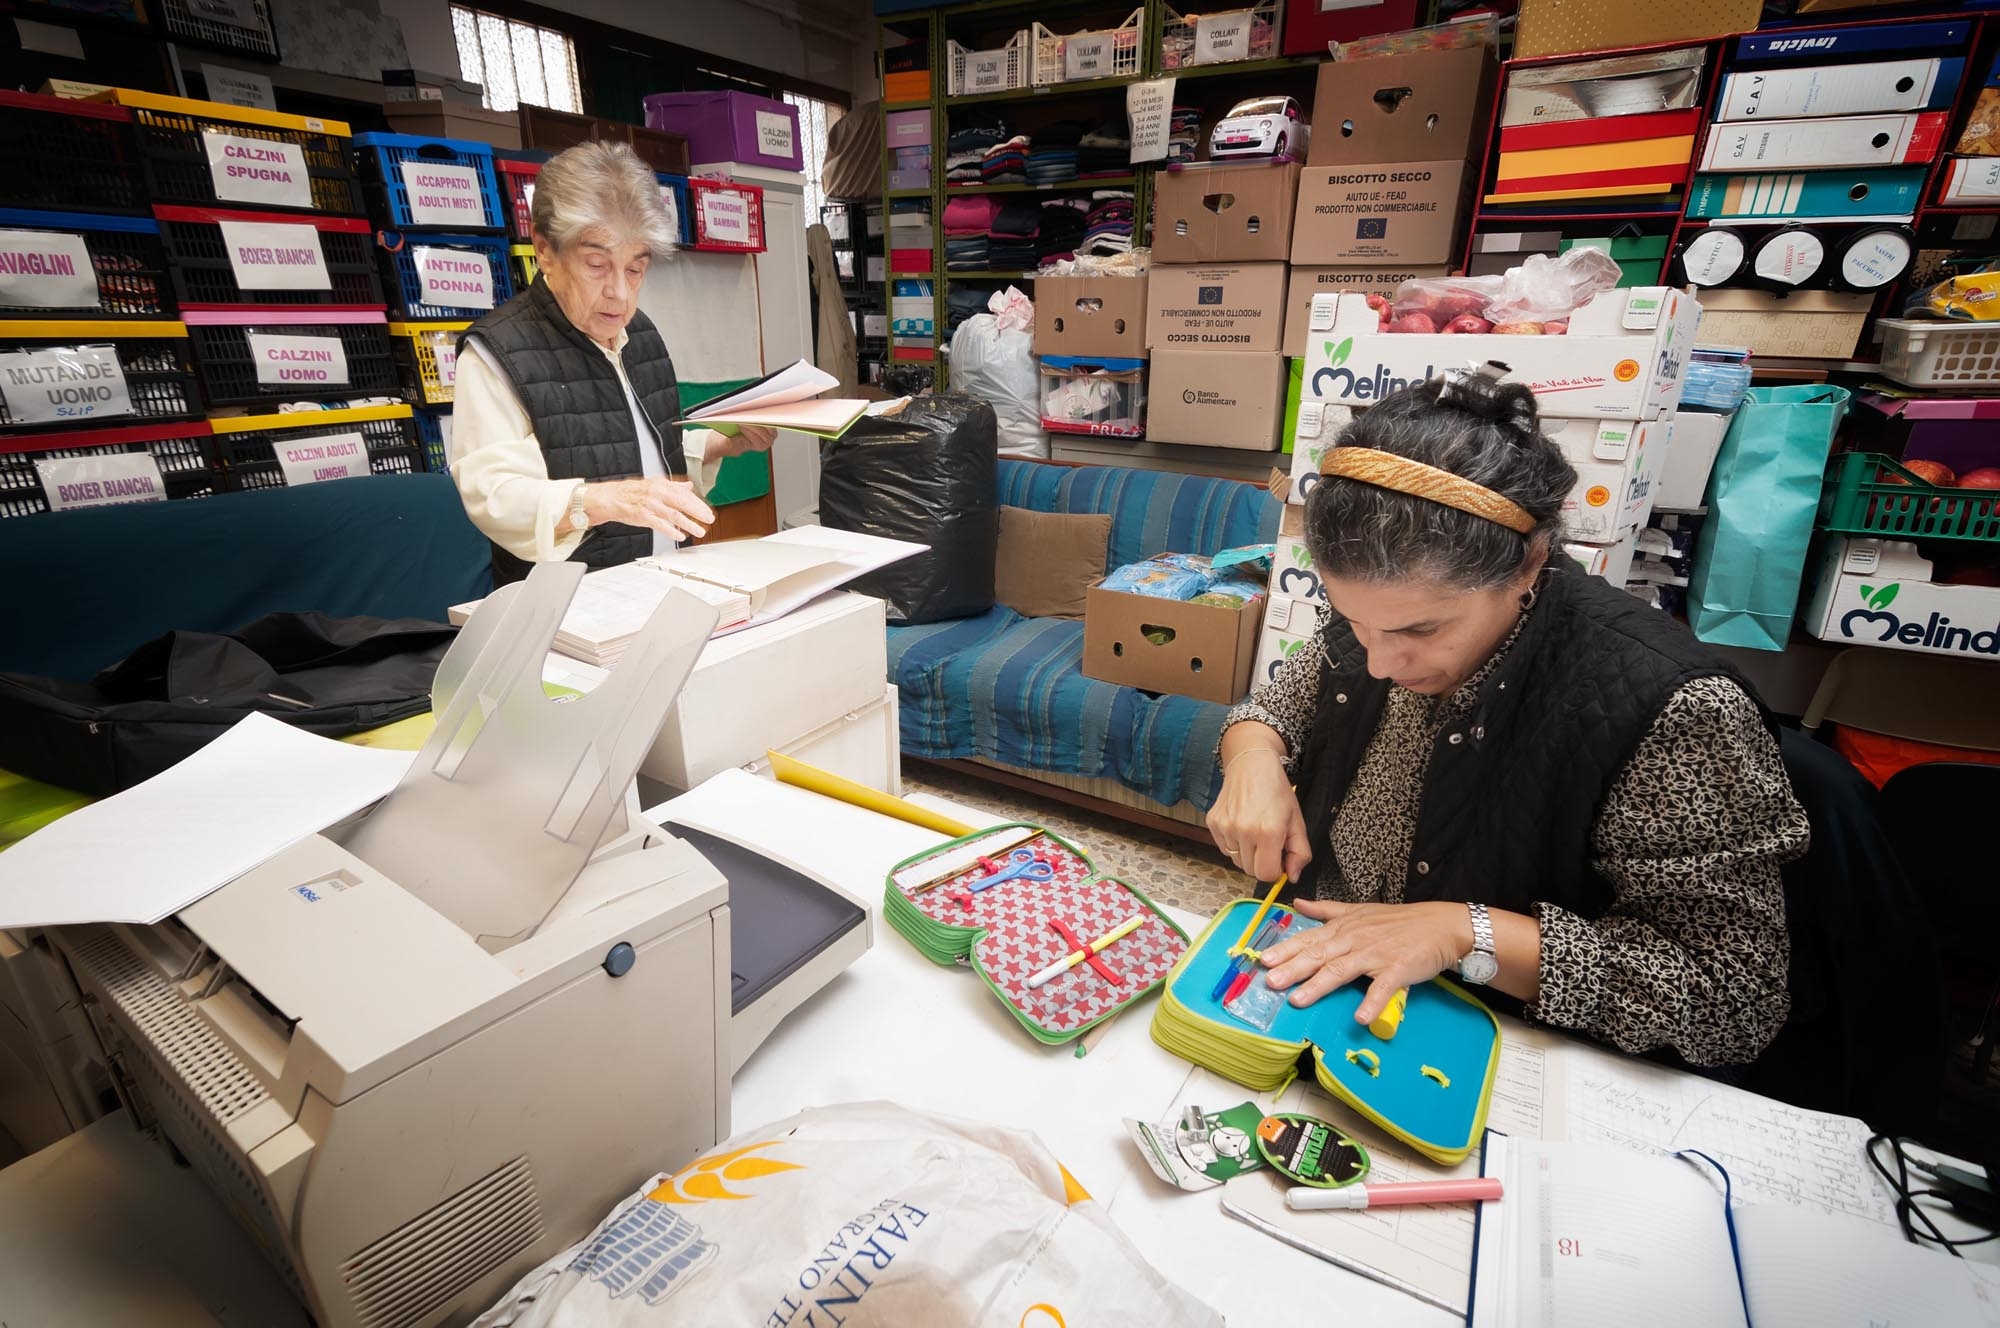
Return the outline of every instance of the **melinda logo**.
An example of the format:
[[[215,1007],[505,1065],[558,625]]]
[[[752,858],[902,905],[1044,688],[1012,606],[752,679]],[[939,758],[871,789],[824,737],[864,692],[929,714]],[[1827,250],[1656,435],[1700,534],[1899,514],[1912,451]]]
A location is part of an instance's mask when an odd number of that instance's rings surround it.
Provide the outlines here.
[[[1378,364],[1365,374],[1345,366],[1353,348],[1353,338],[1349,337],[1338,343],[1323,343],[1323,350],[1329,361],[1329,365],[1314,372],[1311,388],[1317,397],[1338,400],[1352,399],[1376,400],[1413,382],[1424,382],[1434,375],[1434,368],[1428,365],[1415,378],[1393,377],[1385,365]]]
[[[1975,632],[1969,628],[1952,626],[1950,618],[1933,611],[1925,621],[1906,620],[1887,610],[1901,588],[1897,582],[1880,587],[1859,586],[1866,607],[1851,610],[1840,619],[1840,630],[1844,637],[1887,643],[1893,641],[1903,645],[1944,652],[1956,652],[2000,656],[2000,622],[1988,630]]]

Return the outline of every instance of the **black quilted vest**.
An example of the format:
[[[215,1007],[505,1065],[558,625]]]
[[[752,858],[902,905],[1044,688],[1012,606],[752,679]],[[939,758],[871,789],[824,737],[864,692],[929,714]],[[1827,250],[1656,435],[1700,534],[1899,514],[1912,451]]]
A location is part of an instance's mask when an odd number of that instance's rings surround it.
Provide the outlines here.
[[[1532,916],[1536,902],[1549,902],[1588,919],[1604,915],[1613,899],[1612,887],[1591,869],[1591,831],[1608,790],[1672,694],[1691,679],[1718,674],[1732,678],[1754,698],[1749,682],[1703,648],[1679,622],[1557,556],[1516,642],[1482,686],[1468,715],[1439,733],[1428,768],[1402,894],[1405,900],[1477,901]],[[1344,621],[1334,617],[1322,633],[1318,710],[1298,770],[1314,861],[1301,876],[1300,890],[1310,896],[1319,866],[1332,861],[1331,826],[1381,717],[1391,683],[1368,675],[1365,652]]]
[[[507,375],[528,414],[552,479],[611,480],[641,474],[641,446],[623,388],[602,349],[567,319],[544,280],[539,278],[524,292],[479,320],[460,337],[460,348],[474,338]],[[621,360],[657,438],[644,445],[656,445],[671,477],[685,478],[686,470],[679,422],[681,414],[676,374],[658,330],[644,312],[634,312]],[[625,563],[652,553],[652,530],[612,522],[589,530],[571,557],[595,569]],[[531,565],[495,545],[491,556],[496,586],[525,578]]]

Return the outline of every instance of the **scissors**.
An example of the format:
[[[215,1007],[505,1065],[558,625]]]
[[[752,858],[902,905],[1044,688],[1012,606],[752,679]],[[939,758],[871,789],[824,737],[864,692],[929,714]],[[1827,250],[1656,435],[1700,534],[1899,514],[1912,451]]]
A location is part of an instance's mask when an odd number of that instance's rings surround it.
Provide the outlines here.
[[[1002,883],[1017,879],[1044,881],[1051,879],[1054,874],[1054,866],[1037,856],[1033,849],[1023,847],[1013,850],[996,870],[965,887],[969,893],[978,893]]]

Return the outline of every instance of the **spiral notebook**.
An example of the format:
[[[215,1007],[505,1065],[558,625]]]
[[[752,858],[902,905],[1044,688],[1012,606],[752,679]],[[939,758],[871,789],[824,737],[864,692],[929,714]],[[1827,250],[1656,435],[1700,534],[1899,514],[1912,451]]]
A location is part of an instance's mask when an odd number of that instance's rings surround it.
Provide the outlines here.
[[[1731,1328],[2000,1328],[2000,1269],[1977,1270],[1966,1261],[1909,1243],[1895,1230],[1850,1215],[1777,1203],[1736,1203],[1732,1223],[1726,1171],[1698,1154],[1650,1155],[1602,1145],[1543,1142],[1488,1133],[1483,1172],[1503,1179],[1505,1199],[1479,1205],[1470,1314],[1470,1328],[1677,1328],[1694,1324]]]

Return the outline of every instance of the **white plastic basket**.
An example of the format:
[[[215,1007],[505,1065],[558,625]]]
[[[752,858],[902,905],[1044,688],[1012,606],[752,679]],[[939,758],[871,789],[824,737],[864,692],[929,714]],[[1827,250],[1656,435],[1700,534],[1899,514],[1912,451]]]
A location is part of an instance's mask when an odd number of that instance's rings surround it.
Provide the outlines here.
[[[1280,53],[1282,7],[1279,0],[1265,0],[1253,7],[1199,15],[1181,15],[1172,5],[1165,6],[1162,36],[1162,68],[1168,70],[1191,66],[1271,59]],[[1240,21],[1241,30],[1233,26]]]
[[[1033,24],[1034,53],[1033,84],[1038,86],[1138,74],[1144,40],[1144,7],[1135,9],[1126,20],[1114,29],[1086,30],[1068,34],[1056,34],[1039,22]],[[1089,58],[1088,68],[1081,62]]]
[[[1881,373],[1897,382],[1911,387],[2000,388],[2000,323],[1983,323],[1890,319],[1878,319],[1877,324],[1882,342]]]
[[[953,41],[947,41],[948,96],[985,95],[1020,89],[1029,86],[1030,58],[1030,32],[1021,28],[1002,48],[973,51]]]

